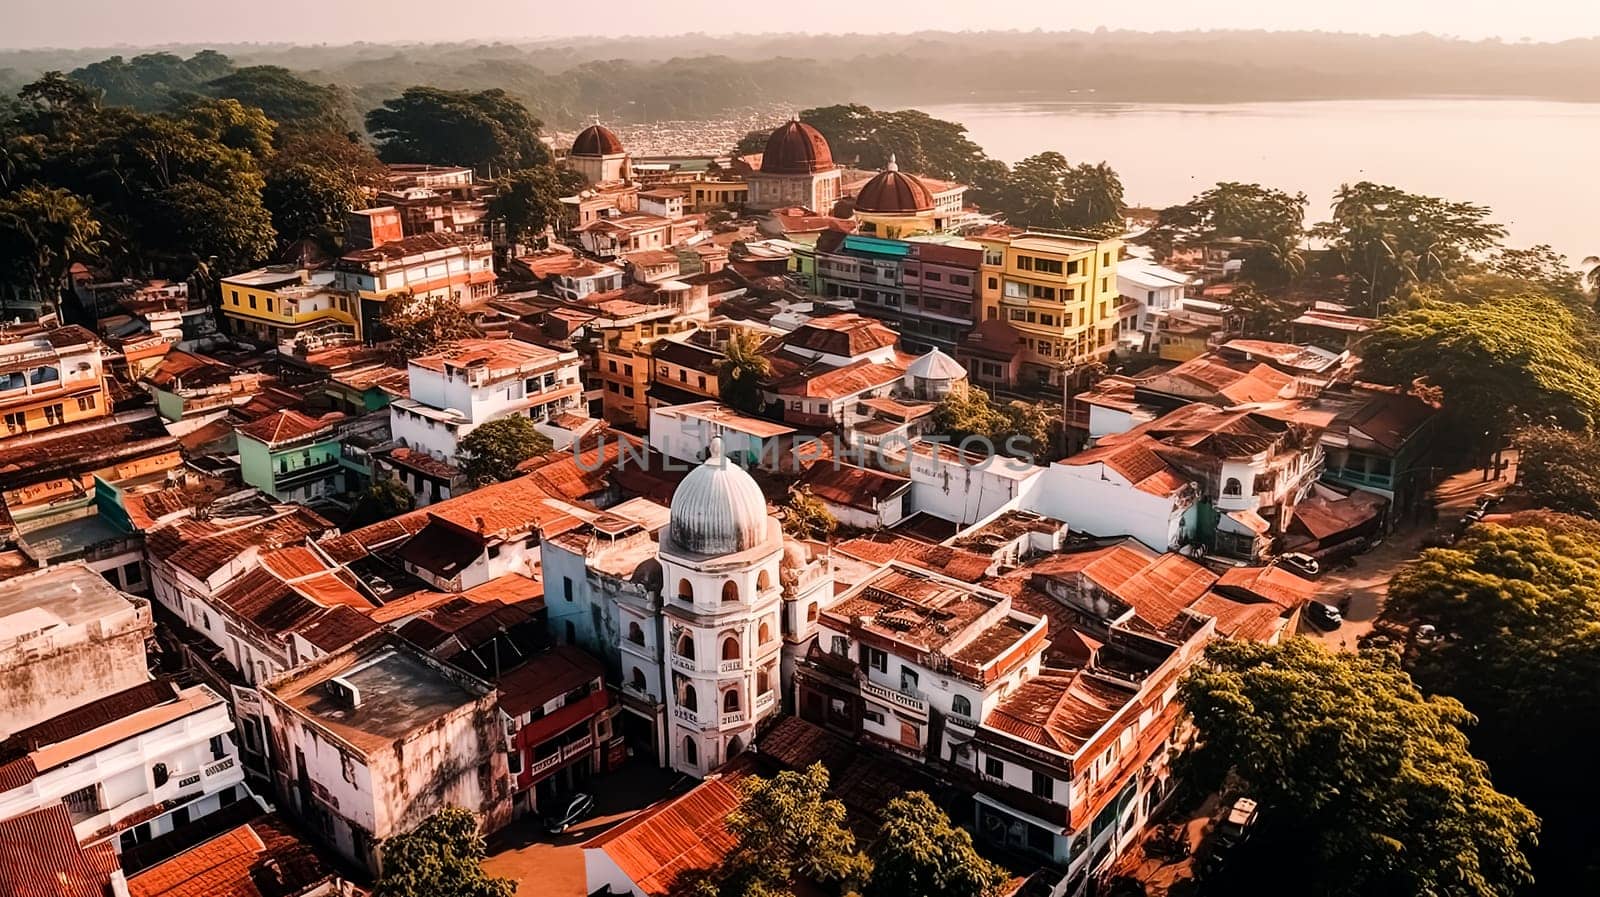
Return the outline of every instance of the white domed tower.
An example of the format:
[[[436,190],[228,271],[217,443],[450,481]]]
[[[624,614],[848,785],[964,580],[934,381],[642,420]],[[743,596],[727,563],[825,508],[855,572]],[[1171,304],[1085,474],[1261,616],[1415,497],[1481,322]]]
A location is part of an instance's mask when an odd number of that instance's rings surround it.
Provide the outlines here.
[[[675,770],[703,777],[751,745],[758,722],[778,711],[782,638],[779,614],[781,601],[780,566],[784,543],[780,523],[768,513],[765,499],[751,475],[725,457],[720,437],[713,439],[707,459],[680,483],[671,502],[670,521],[661,539],[659,557],[663,572],[662,609],[666,632],[667,713],[669,756]]]

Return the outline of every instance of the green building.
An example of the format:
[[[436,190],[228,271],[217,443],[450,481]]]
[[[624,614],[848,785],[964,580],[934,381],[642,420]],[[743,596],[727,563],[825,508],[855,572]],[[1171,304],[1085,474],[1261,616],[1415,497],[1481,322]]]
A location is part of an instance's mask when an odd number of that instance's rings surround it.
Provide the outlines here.
[[[243,482],[281,501],[311,502],[317,500],[335,500],[344,493],[341,437],[336,426],[345,416],[337,413],[315,418],[287,408],[235,428]]]

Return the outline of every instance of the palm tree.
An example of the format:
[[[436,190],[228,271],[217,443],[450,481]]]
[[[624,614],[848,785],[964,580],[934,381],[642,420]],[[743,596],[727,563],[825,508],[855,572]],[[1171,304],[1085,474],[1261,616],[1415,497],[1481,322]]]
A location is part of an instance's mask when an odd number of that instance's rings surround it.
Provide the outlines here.
[[[755,331],[739,330],[734,332],[724,347],[725,358],[719,372],[720,395],[725,403],[745,413],[758,413],[762,408],[761,383],[771,375],[771,366],[768,358],[761,353],[762,340]]]
[[[9,260],[12,269],[1,274],[16,290],[29,292],[54,309],[68,270],[75,261],[97,257],[103,245],[100,226],[86,202],[65,189],[30,186],[0,201],[0,257]]]

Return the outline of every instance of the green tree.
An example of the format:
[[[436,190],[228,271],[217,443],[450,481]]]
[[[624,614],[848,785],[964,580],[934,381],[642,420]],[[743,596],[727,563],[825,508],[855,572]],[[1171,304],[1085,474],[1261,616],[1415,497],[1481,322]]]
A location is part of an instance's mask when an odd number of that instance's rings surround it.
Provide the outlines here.
[[[997,435],[1002,434],[1008,424],[1007,416],[990,398],[986,391],[968,384],[956,384],[934,410],[933,421],[938,433],[948,436],[950,441],[957,444],[969,436],[986,438],[993,443]]]
[[[1582,329],[1567,306],[1547,295],[1525,287],[1523,292],[1495,292],[1493,301],[1456,302],[1424,297],[1415,308],[1388,317],[1368,336],[1363,349],[1365,375],[1378,381],[1437,390],[1442,399],[1446,444],[1485,456],[1502,447],[1508,434],[1529,424],[1553,424],[1570,429],[1585,429],[1600,415],[1600,371],[1584,345]]]
[[[398,364],[405,364],[406,360],[452,348],[462,339],[473,337],[476,332],[455,300],[447,297],[425,297],[405,296],[390,298],[384,308],[380,322],[392,345],[392,349]]]
[[[1305,268],[1300,246],[1304,237],[1304,218],[1309,199],[1302,193],[1294,194],[1256,184],[1221,182],[1184,204],[1161,210],[1156,226],[1147,238],[1165,256],[1174,249],[1232,240],[1240,243],[1241,277],[1260,286],[1282,286]]]
[[[35,295],[52,306],[56,305],[69,268],[73,262],[94,260],[102,247],[100,224],[83,199],[65,190],[34,185],[22,189],[10,196],[0,197],[0,275],[15,293]]]
[[[872,863],[872,872],[863,890],[863,897],[905,897],[909,895],[929,895],[933,897],[993,897],[1010,878],[1005,870],[982,857],[975,851],[970,833],[951,822],[948,816],[923,792],[910,792],[890,801],[884,811],[882,823],[868,853]]]
[[[1523,804],[1495,790],[1485,765],[1471,755],[1463,729],[1473,718],[1454,699],[1424,696],[1389,653],[1330,652],[1308,639],[1294,639],[1278,646],[1228,640],[1215,642],[1206,650],[1206,663],[1193,668],[1180,686],[1180,697],[1199,731],[1199,744],[1185,760],[1200,787],[1221,787],[1226,779],[1259,801],[1263,813],[1254,837],[1243,845],[1215,883],[1220,892],[1245,895],[1282,893],[1282,883],[1291,874],[1304,894],[1323,895],[1511,897],[1533,880],[1528,855],[1535,842],[1539,822]]]
[[[791,492],[785,506],[782,523],[784,532],[796,538],[807,540],[826,539],[838,529],[838,522],[823,502],[803,487]]]
[[[367,114],[367,124],[377,143],[379,157],[390,162],[419,162],[462,165],[476,168],[523,169],[549,164],[550,155],[538,137],[543,124],[521,104],[500,88],[473,92],[414,86]]]
[[[261,109],[245,105],[234,99],[223,99],[195,97],[171,114],[174,119],[184,124],[200,139],[245,152],[259,162],[268,159],[273,153],[273,136],[277,126]]]
[[[488,203],[488,218],[503,225],[508,243],[514,246],[525,236],[536,237],[541,236],[559,221],[561,213],[561,197],[569,195],[557,169],[549,165],[543,165],[533,168],[519,169],[493,181],[495,191]]]
[[[1600,515],[1600,441],[1592,431],[1576,432],[1550,427],[1532,427],[1517,433],[1514,441],[1519,450],[1518,467],[1518,486],[1533,499],[1537,506],[1594,518]]]
[[[312,84],[287,69],[278,66],[263,65],[245,67],[215,78],[204,89],[213,96],[234,99],[246,105],[262,109],[266,115],[280,126],[280,137],[295,133],[322,132],[346,132],[351,126],[345,115],[347,100],[338,87]]]
[[[1422,686],[1456,698],[1480,719],[1473,746],[1495,769],[1496,781],[1527,802],[1545,820],[1535,864],[1540,894],[1596,893],[1600,888],[1600,869],[1592,850],[1595,828],[1591,810],[1600,793],[1591,777],[1568,775],[1573,763],[1583,765],[1600,733],[1600,717],[1577,709],[1600,705],[1600,551],[1600,522],[1545,512],[1514,513],[1507,525],[1475,525],[1451,547],[1428,550],[1392,577],[1385,614],[1404,621],[1434,625],[1438,635],[1409,654],[1411,671]]]
[[[279,140],[280,150],[266,169],[262,201],[270,213],[281,247],[302,239],[313,239],[331,251],[340,244],[349,211],[366,207],[369,194],[385,185],[387,170],[367,145],[339,133],[323,131],[292,134]]]
[[[414,509],[415,501],[414,495],[396,479],[376,479],[357,498],[352,507],[349,522],[350,528],[356,528],[400,516]]]
[[[1397,188],[1366,182],[1342,186],[1336,193],[1332,219],[1315,226],[1310,233],[1327,241],[1337,260],[1336,270],[1349,278],[1351,298],[1369,311],[1380,314],[1402,288],[1444,280],[1470,266],[1474,257],[1496,247],[1505,234],[1504,227],[1489,221],[1490,209],[1480,205],[1408,193]]]
[[[107,103],[145,111],[157,111],[171,107],[177,97],[201,90],[205,83],[228,73],[234,68],[228,57],[213,50],[202,50],[187,59],[165,52],[142,54],[129,60],[117,55],[73,70],[71,78],[101,91]]]
[[[1228,320],[1244,336],[1250,338],[1288,341],[1292,336],[1292,321],[1310,307],[1309,303],[1258,290],[1248,283],[1236,288],[1228,298],[1230,309]]]
[[[478,820],[472,812],[459,808],[448,808],[431,815],[410,832],[384,840],[380,846],[384,873],[375,886],[376,897],[512,897],[517,886],[514,880],[487,876],[480,866],[487,853],[485,842],[478,830]]]
[[[1123,232],[1126,208],[1120,176],[1106,163],[1072,165],[1062,154],[1051,151],[1031,156],[1016,163],[1002,183],[996,187],[998,209],[1011,223],[1025,227],[1039,227],[1075,231],[1098,236],[1114,236]]]
[[[761,385],[771,374],[770,360],[761,352],[762,339],[755,331],[737,330],[730,337],[724,348],[725,357],[719,367],[720,396],[724,402],[742,412],[753,414],[762,411]]]
[[[525,417],[514,415],[489,421],[475,428],[458,443],[458,454],[463,475],[471,486],[482,486],[515,478],[519,464],[531,458],[551,451],[553,447],[551,440],[537,430],[533,422]]]
[[[996,165],[967,135],[967,128],[959,123],[934,118],[918,110],[880,111],[860,104],[847,104],[808,109],[800,113],[800,119],[818,129],[827,139],[835,159],[874,169],[884,168],[892,155],[902,170],[942,179],[953,179],[970,185],[992,176]],[[769,131],[757,131],[739,145],[747,152],[762,152]]]
[[[728,817],[727,825],[737,842],[722,864],[721,897],[775,897],[790,894],[792,885],[801,879],[842,889],[859,886],[869,873],[867,860],[857,851],[855,839],[845,824],[845,807],[837,800],[826,797],[830,777],[820,762],[802,771],[784,771],[771,778],[752,776],[739,780],[740,804]]]

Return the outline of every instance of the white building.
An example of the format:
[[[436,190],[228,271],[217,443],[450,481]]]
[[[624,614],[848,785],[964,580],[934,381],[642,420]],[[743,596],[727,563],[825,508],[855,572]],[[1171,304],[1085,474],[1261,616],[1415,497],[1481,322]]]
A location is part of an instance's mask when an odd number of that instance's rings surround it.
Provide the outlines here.
[[[0,766],[0,782],[10,786],[0,794],[0,818],[7,818],[65,801],[78,839],[86,844],[114,838],[116,850],[160,836],[248,796],[232,738],[233,727],[226,701],[204,684],[181,690],[167,680],[144,683],[100,698],[12,735],[0,748],[9,761]]]
[[[145,644],[153,630],[149,602],[120,592],[81,561],[34,571],[0,582],[0,737],[149,680]]]
[[[1097,446],[1049,466],[1029,510],[1067,521],[1072,530],[1096,536],[1130,535],[1155,551],[1173,550],[1187,542],[1194,532],[1199,489],[1190,478],[1161,458],[1152,448],[1150,439],[1142,439]]]
[[[959,447],[919,439],[908,446],[881,446],[881,465],[889,472],[910,478],[909,513],[921,512],[965,526],[985,519],[1006,508],[1015,508],[1041,484],[1045,469],[1022,460],[1001,456],[982,456],[962,451]],[[1024,508],[1060,518],[1048,510],[1029,507]]]
[[[510,791],[504,732],[492,686],[437,660],[390,632],[379,632],[349,648],[273,680],[262,693],[274,740],[275,782],[281,801],[344,857],[374,874],[380,870],[379,841],[410,830],[440,808],[461,807],[479,814],[484,831],[494,831],[510,818]]]
[[[1119,261],[1117,265],[1118,288],[1120,295],[1138,304],[1134,334],[1124,332],[1122,339],[1131,342],[1130,337],[1137,337],[1136,349],[1140,351],[1152,351],[1159,323],[1172,310],[1180,307],[1187,291],[1196,278],[1162,267],[1147,259],[1127,258]]]
[[[650,410],[649,444],[651,448],[675,460],[696,464],[706,457],[713,439],[722,438],[725,453],[732,457],[750,460],[763,459],[776,450],[770,446],[773,440],[795,433],[794,428],[742,414],[715,400],[687,404],[655,407]]]
[[[408,360],[409,397],[391,403],[391,433],[400,445],[453,464],[460,439],[485,422],[517,414],[538,422],[565,413],[583,414],[582,387],[578,354],[572,351],[560,352],[515,339],[465,339],[451,350]]]
[[[758,725],[779,710],[786,668],[812,628],[821,604],[833,598],[829,561],[809,558],[803,546],[786,542],[753,477],[724,457],[721,438],[712,439],[708,457],[678,485],[666,521],[624,502],[588,523],[550,539],[542,548],[549,622],[558,640],[580,644],[602,657],[622,682],[623,735],[638,750],[654,745],[665,764],[691,775],[705,776],[750,745]]]

